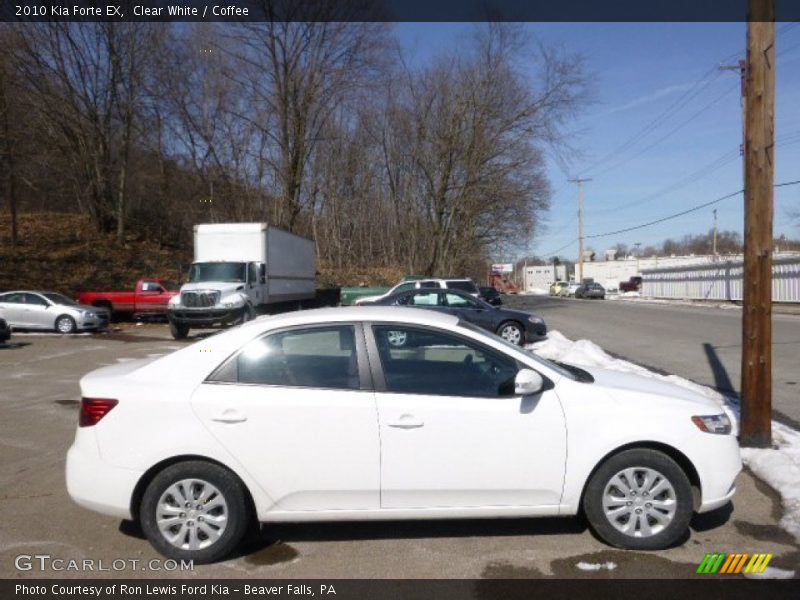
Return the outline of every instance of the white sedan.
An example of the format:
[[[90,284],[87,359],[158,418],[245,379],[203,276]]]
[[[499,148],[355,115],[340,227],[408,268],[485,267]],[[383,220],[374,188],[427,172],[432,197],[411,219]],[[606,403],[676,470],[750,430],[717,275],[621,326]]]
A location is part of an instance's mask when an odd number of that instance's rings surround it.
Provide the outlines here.
[[[207,562],[225,557],[239,544],[249,523],[385,519],[569,516],[583,511],[595,532],[610,544],[624,548],[651,549],[670,546],[686,534],[693,511],[706,512],[728,503],[735,491],[734,480],[741,467],[739,449],[729,421],[717,404],[685,389],[655,380],[595,369],[587,370],[546,361],[450,315],[399,307],[362,307],[301,311],[256,320],[157,359],[129,362],[96,370],[81,379],[82,405],[75,441],[68,453],[66,474],[69,494],[81,506],[122,519],[137,519],[154,547],[168,557]],[[408,341],[400,348],[388,342],[400,330]]]

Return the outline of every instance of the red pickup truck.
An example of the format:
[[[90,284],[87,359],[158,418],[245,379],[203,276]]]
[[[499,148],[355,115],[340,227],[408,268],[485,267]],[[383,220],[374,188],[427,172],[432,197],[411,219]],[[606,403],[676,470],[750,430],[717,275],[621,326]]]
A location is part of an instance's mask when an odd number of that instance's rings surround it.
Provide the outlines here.
[[[138,280],[134,291],[117,291],[103,292],[91,291],[79,292],[76,297],[77,303],[108,308],[114,314],[145,315],[165,315],[167,310],[167,304],[172,297],[179,293],[179,285],[172,281],[154,278],[147,278]]]

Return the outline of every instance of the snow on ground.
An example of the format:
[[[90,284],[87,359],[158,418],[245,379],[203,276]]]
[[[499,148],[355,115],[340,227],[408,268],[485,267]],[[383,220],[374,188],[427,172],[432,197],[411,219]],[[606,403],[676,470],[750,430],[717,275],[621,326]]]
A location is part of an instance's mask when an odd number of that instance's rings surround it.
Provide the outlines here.
[[[689,306],[721,309],[728,310],[741,310],[743,306],[727,302],[708,300],[672,299],[647,297],[641,296],[640,292],[625,292],[620,294],[614,295],[609,294],[605,297],[609,300],[619,300],[638,303],[673,305]]]
[[[617,566],[615,562],[595,563],[588,563],[582,561],[576,564],[577,568],[584,571],[597,571],[605,569],[610,571],[615,570]]]
[[[759,579],[792,579],[795,575],[795,571],[791,570],[786,570],[767,566],[763,573],[744,573],[744,578]]]
[[[780,524],[800,542],[800,433],[780,423],[772,421],[773,447],[769,449],[742,448],[741,452],[743,461],[755,474],[780,493],[784,511]],[[539,356],[580,366],[593,367],[630,373],[658,379],[683,387],[714,400],[731,419],[734,429],[738,430],[739,405],[735,398],[725,396],[709,387],[697,384],[675,375],[660,375],[633,363],[610,356],[602,348],[588,340],[572,341],[557,331],[550,331],[546,340],[525,346]]]

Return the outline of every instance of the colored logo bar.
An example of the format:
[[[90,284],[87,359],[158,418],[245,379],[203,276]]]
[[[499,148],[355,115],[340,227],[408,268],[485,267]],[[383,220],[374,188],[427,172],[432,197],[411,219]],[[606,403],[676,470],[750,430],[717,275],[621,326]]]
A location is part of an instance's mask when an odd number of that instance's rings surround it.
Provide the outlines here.
[[[706,553],[704,558],[698,567],[696,573],[701,574],[716,574],[763,573],[773,556],[773,554],[755,553],[756,554],[740,553],[731,554],[721,553]]]

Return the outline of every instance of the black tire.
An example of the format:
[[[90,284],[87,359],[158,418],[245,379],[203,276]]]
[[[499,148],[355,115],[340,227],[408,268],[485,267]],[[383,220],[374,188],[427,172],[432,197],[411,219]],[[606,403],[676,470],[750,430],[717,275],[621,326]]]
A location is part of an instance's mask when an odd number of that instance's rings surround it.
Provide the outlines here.
[[[693,496],[689,479],[679,465],[668,456],[659,451],[648,449],[631,449],[619,453],[606,460],[593,474],[586,487],[583,499],[583,508],[592,529],[601,539],[614,546],[626,549],[645,550],[655,550],[670,547],[686,534],[693,511]],[[672,494],[667,490],[645,499],[647,485],[632,492],[630,496],[611,482],[624,469],[648,469],[656,472],[672,486]],[[615,493],[615,498],[626,498],[624,509],[630,506],[628,520],[634,519],[632,533],[623,533],[604,512],[603,497],[608,489]],[[674,511],[667,525],[659,525],[657,520],[648,514],[656,510],[663,515],[668,509],[652,509],[652,503],[647,504],[647,499],[664,503],[671,501],[668,496],[672,496],[671,500],[674,505]],[[647,520],[647,527],[664,527],[659,531],[647,536],[638,519]],[[627,525],[626,516],[620,515],[616,520],[619,526]],[[661,484],[656,477],[650,480],[650,490]]]
[[[250,520],[248,505],[241,481],[232,473],[219,465],[201,461],[188,461],[171,465],[156,475],[147,487],[141,501],[139,512],[140,523],[143,531],[154,548],[163,555],[174,560],[191,560],[199,564],[211,563],[223,559],[237,548],[246,533]],[[185,518],[175,517],[178,524],[173,527],[180,532],[185,531],[186,535],[176,532],[176,537],[186,543],[192,529],[200,544],[209,544],[197,549],[183,548],[169,541],[156,524],[160,503],[166,496],[172,506],[174,498],[167,490],[175,484],[188,479],[215,487],[224,501],[226,508],[223,512],[219,505],[205,513],[199,508],[203,503],[196,505],[197,510],[181,513]],[[208,543],[209,537],[203,532],[209,529],[210,519],[226,515],[224,529],[217,539]],[[199,493],[202,487],[196,482],[193,490],[182,488],[192,495]],[[210,505],[218,498],[215,493],[205,501]],[[208,517],[209,521],[204,521],[204,514]]]
[[[68,315],[61,315],[54,321],[54,326],[57,332],[64,334],[69,334],[74,333],[77,329],[76,323],[74,319]]]
[[[525,335],[523,327],[519,323],[512,321],[505,321],[498,326],[496,333],[508,341],[520,346],[524,345]],[[513,335],[511,331],[516,330],[516,334],[513,339],[509,339]]]
[[[189,326],[183,324],[175,323],[172,321],[169,322],[170,331],[174,339],[178,340],[185,339],[188,335],[189,330]]]

